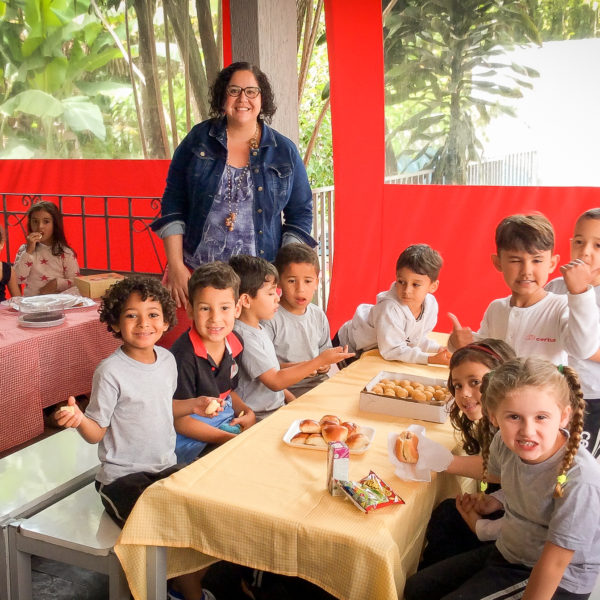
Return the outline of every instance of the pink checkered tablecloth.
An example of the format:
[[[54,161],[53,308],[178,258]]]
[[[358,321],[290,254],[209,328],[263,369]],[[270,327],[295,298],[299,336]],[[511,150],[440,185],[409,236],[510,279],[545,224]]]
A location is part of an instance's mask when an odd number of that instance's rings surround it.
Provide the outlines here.
[[[97,364],[119,346],[119,341],[108,332],[105,325],[99,322],[97,307],[67,310],[64,324],[48,328],[22,328],[17,324],[18,312],[0,306],[0,452],[26,441],[43,432],[43,408],[67,399],[68,395],[90,393],[92,376]]]

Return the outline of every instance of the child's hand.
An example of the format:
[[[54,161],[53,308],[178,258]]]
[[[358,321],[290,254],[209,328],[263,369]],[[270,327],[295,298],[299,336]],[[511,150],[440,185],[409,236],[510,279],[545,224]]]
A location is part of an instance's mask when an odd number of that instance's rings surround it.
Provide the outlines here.
[[[325,365],[323,366],[318,368],[315,373],[315,376],[318,375],[327,373],[330,369],[330,365]]]
[[[296,397],[293,393],[286,389],[284,389],[284,400],[285,404],[288,404],[296,399]]]
[[[59,426],[67,428],[76,428],[80,425],[84,415],[79,408],[73,396],[69,396],[67,405],[59,408],[55,411],[54,416],[56,421]]]
[[[40,288],[39,292],[41,295],[48,294],[53,294],[57,292],[57,288],[58,284],[56,279],[50,279],[44,286]]]
[[[231,425],[240,425],[242,432],[255,424],[256,420],[255,415],[253,411],[248,409],[247,411],[241,411],[238,416],[233,419],[228,423]]]
[[[579,294],[585,292],[592,281],[593,281],[594,275],[589,265],[580,259],[576,259],[560,267],[560,271],[562,274],[569,293],[574,294]]]
[[[448,315],[453,324],[453,328],[448,341],[448,345],[453,347],[454,349],[458,349],[471,343],[474,341],[472,330],[468,327],[462,327],[458,319],[454,314],[449,312]]]
[[[492,495],[488,494],[482,495],[477,493],[474,507],[477,512],[482,515],[486,515],[491,514],[499,510],[503,510],[504,508],[503,504],[496,498]]]
[[[355,356],[355,352],[348,352],[348,345],[341,347],[341,346],[324,350],[319,356],[323,363],[323,366],[326,365],[336,364],[337,363],[348,358]]]
[[[476,522],[482,518],[482,515],[475,510],[475,501],[470,494],[464,494],[463,496],[459,495],[456,498],[456,507],[458,511],[473,533],[476,533]]]
[[[36,232],[32,232],[26,237],[27,243],[26,251],[30,254],[34,253],[37,243],[43,238],[42,233]]]
[[[446,348],[441,348],[437,353],[428,357],[428,363],[431,364],[449,365],[450,359],[452,355]]]
[[[212,418],[224,410],[223,404],[225,400],[218,398],[204,396],[200,396],[192,399],[191,400],[190,414],[196,414],[203,417]],[[210,411],[210,415],[206,413],[206,410],[213,401],[219,404],[214,411]]]

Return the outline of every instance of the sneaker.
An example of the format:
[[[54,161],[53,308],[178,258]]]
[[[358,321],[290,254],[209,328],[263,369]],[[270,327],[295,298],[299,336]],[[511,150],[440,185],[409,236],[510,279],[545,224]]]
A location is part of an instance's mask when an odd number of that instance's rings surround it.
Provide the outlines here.
[[[169,588],[167,590],[167,600],[185,600],[183,595],[181,593]],[[202,600],[216,600],[216,597],[208,589],[203,589],[203,593]]]

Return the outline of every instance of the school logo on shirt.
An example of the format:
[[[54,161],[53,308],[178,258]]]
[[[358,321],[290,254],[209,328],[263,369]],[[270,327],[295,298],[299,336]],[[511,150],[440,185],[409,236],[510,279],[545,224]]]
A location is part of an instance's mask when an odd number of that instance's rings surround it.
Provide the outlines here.
[[[236,362],[234,360],[233,363],[231,367],[231,370],[230,379],[232,379],[238,374],[239,368]]]
[[[536,337],[535,334],[530,334],[526,336],[525,335],[525,340],[528,341],[532,341],[550,343],[554,343],[556,342],[556,338],[548,337]]]

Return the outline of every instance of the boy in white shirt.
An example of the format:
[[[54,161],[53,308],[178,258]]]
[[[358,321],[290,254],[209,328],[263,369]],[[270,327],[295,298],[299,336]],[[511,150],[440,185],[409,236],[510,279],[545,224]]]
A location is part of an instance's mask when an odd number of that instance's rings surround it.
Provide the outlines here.
[[[592,279],[589,266],[580,261],[573,261],[561,267],[568,294],[559,295],[546,291],[545,286],[551,273],[555,270],[560,257],[554,254],[554,233],[551,223],[541,214],[527,215],[512,215],[502,220],[497,228],[495,237],[497,253],[491,257],[495,268],[502,273],[505,281],[512,292],[510,296],[492,301],[485,313],[478,333],[474,334],[469,328],[463,328],[454,315],[450,315],[454,322],[454,328],[449,340],[449,349],[457,349],[477,339],[490,337],[504,340],[513,347],[517,355],[522,357],[537,356],[558,364],[567,364],[568,355],[582,359],[590,358],[598,349],[600,337],[600,325],[594,290],[590,284]]]
[[[332,347],[328,320],[323,310],[312,302],[319,280],[319,260],[315,251],[306,244],[293,243],[280,247],[275,260],[275,266],[279,273],[279,284],[282,291],[279,308],[274,317],[261,323],[273,342],[280,365],[283,368],[314,358],[328,348]],[[297,397],[309,391],[328,378],[329,365],[324,365],[299,382],[288,387],[288,391]]]
[[[427,337],[437,323],[438,306],[433,294],[438,289],[439,283],[438,276],[443,263],[440,254],[425,244],[415,244],[405,249],[399,257],[396,266],[396,280],[388,291],[378,293],[376,305],[364,304],[359,305],[353,318],[342,326],[334,339],[334,345],[338,339],[340,345],[347,345],[349,350],[358,353],[377,347],[384,359],[423,364],[449,364],[450,354],[446,349]]]
[[[234,326],[234,331],[240,335],[243,341],[244,351],[241,357],[241,365],[238,392],[255,413],[257,422],[295,398],[287,391],[288,387],[300,381],[319,368],[336,363],[352,356],[346,349],[340,347],[327,349],[314,358],[285,368],[281,368],[272,341],[261,325],[261,321],[272,319],[278,309],[279,297],[277,288],[278,274],[276,268],[263,259],[246,255],[236,255],[231,258],[229,263],[240,278],[240,299],[241,313]]]
[[[597,459],[600,455],[600,352],[585,361],[569,354],[569,364],[578,372],[586,406],[584,425],[580,445],[588,449]],[[597,306],[600,307],[600,208],[595,208],[586,211],[576,220],[573,237],[571,241],[571,261],[582,261],[591,271],[591,282],[594,292]],[[567,294],[567,286],[564,278],[560,277],[549,282],[545,289],[558,294]]]

